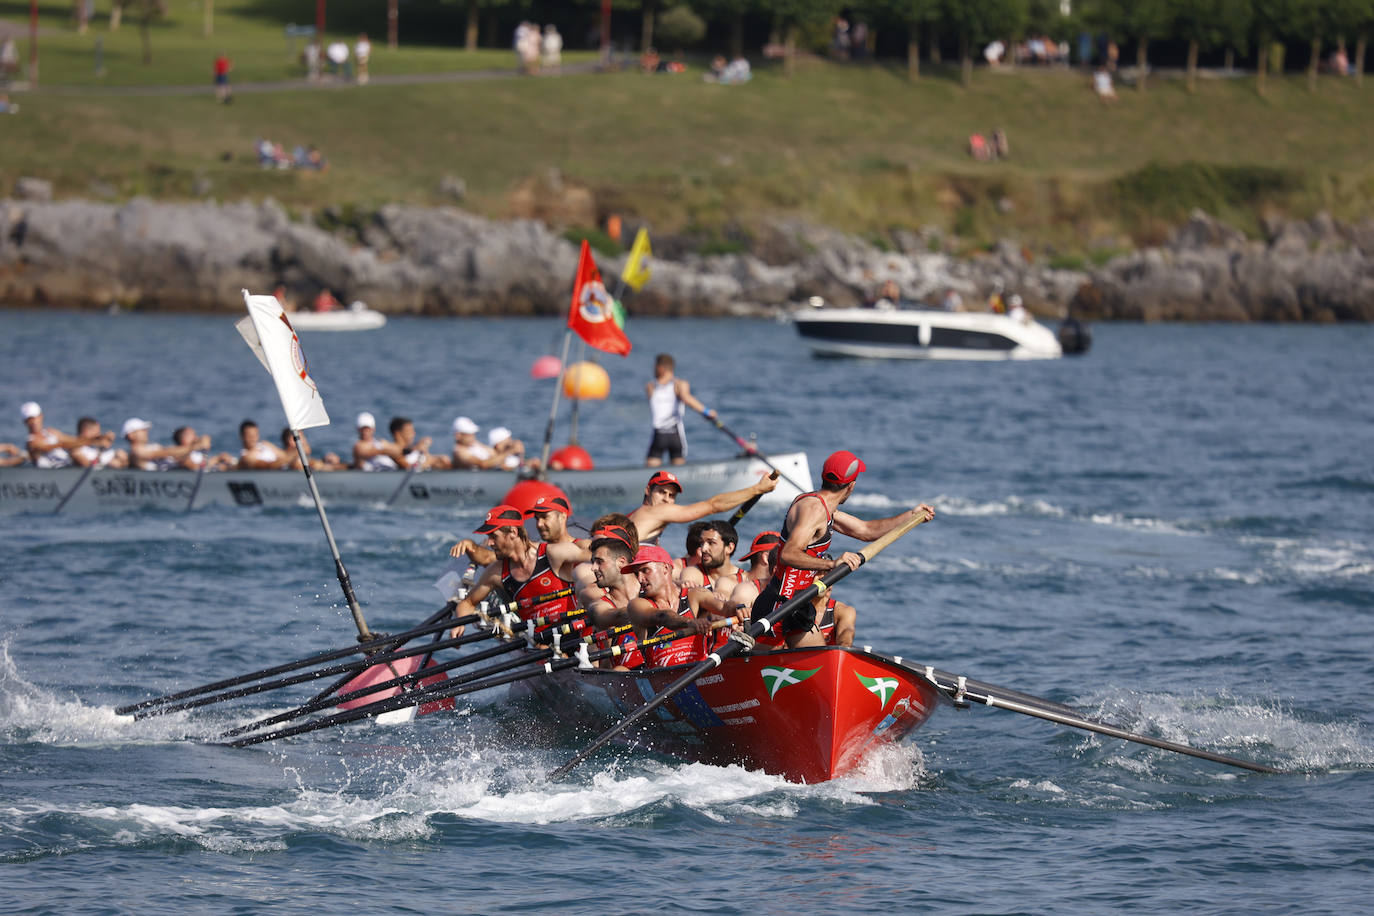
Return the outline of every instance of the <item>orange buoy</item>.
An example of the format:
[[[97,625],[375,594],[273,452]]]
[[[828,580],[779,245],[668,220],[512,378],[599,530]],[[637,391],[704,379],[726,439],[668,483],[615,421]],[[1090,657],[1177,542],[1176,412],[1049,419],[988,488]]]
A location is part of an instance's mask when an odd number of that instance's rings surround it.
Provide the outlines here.
[[[579,445],[570,444],[552,453],[550,457],[550,467],[554,469],[581,470],[594,470],[594,463],[589,453]]]
[[[609,377],[605,369],[595,363],[583,361],[568,366],[564,379],[564,395],[571,399],[592,400],[605,399],[608,395],[610,387]]]
[[[556,485],[541,480],[523,480],[518,482],[508,491],[503,500],[504,503],[519,509],[523,512],[527,512],[541,496],[560,496],[568,500],[567,495]]]

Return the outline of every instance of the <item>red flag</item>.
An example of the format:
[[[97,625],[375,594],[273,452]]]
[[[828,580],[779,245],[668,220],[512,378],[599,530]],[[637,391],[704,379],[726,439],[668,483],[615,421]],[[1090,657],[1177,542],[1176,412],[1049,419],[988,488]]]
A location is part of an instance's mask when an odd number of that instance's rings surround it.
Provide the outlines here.
[[[604,286],[598,269],[591,255],[587,241],[583,239],[573,291],[568,324],[586,344],[594,348],[623,356],[628,355],[633,346],[614,319],[614,302]]]

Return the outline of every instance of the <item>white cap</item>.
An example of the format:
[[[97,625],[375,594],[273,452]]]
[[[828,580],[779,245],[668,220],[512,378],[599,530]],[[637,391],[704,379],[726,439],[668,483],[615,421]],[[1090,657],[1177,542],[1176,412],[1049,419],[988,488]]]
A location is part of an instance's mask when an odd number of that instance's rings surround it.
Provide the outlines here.
[[[142,430],[147,430],[151,428],[151,422],[135,417],[126,420],[123,425],[121,434],[125,437],[129,436],[132,432]]]
[[[1022,305],[1022,300],[1020,296],[1014,293],[1010,298],[1010,304],[1013,306],[1018,306]]]
[[[376,429],[376,422],[374,416],[369,412],[364,411],[358,414],[355,423],[355,428],[362,428],[364,427]]]
[[[23,419],[27,419],[39,416],[43,413],[41,407],[36,401],[29,401],[21,405],[21,415]]]
[[[476,434],[479,429],[477,424],[469,418],[465,416],[456,417],[452,424],[453,433]]]
[[[492,446],[498,445],[511,437],[512,433],[508,428],[502,427],[495,427],[488,432],[488,444]]]

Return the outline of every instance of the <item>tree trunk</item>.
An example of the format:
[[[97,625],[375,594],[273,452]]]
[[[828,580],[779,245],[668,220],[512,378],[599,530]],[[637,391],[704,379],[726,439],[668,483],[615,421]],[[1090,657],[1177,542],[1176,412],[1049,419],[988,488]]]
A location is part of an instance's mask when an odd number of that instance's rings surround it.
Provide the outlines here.
[[[966,87],[971,87],[973,72],[973,60],[971,50],[971,42],[967,34],[961,34],[959,42],[962,84]]]
[[[1229,46],[1225,49],[1224,56],[1224,66],[1225,72],[1229,75],[1234,71],[1235,53],[1235,49]]]
[[[121,0],[115,0],[111,6],[109,25],[109,31],[114,32],[119,30],[122,20],[123,6]]]
[[[1322,41],[1320,37],[1313,37],[1311,40],[1311,50],[1307,73],[1307,79],[1309,92],[1315,93],[1317,88],[1317,80]]]
[[[742,12],[736,11],[732,16],[730,24],[729,49],[732,60],[742,57],[744,52],[744,16]]]
[[[479,25],[479,12],[477,0],[467,0],[467,10],[465,34],[465,50],[472,51],[477,48]]]
[[[73,5],[73,17],[76,23],[76,28],[77,34],[82,35],[86,34],[88,29],[88,22],[86,14],[86,4],[85,0],[74,0]]]
[[[152,54],[150,30],[150,24],[151,16],[146,15],[141,19],[139,29],[142,48],[142,58],[145,66],[152,64]]]
[[[641,52],[653,47],[655,20],[655,0],[643,0],[642,9]]]
[[[1268,67],[1269,49],[1269,41],[1267,36],[1261,34],[1257,52],[1256,84],[1257,94],[1262,97],[1266,95],[1266,75]]]
[[[493,10],[488,13],[486,20],[486,36],[484,43],[486,46],[495,48],[500,46],[499,24],[499,16],[497,12]]]
[[[795,63],[796,49],[796,27],[789,23],[785,28],[784,36],[784,76],[789,79],[793,76]]]
[[[398,0],[388,0],[387,19],[387,40],[389,49],[396,49],[398,46],[398,21],[399,17]]]
[[[942,59],[938,34],[932,22],[928,35],[928,55],[929,59],[932,64],[940,64]]]
[[[1148,36],[1141,36],[1138,41],[1137,46],[1137,88],[1138,92],[1142,93],[1146,91],[1146,79],[1148,63]]]
[[[909,28],[909,37],[907,49],[908,71],[909,80],[916,81],[920,78],[920,52],[918,31],[916,25],[912,24]]]
[[[1365,55],[1367,44],[1367,38],[1366,34],[1362,32],[1358,37],[1356,42],[1355,63],[1355,81],[1357,87],[1362,87],[1362,82],[1365,65]]]
[[[1187,90],[1190,94],[1196,92],[1196,84],[1197,68],[1199,45],[1196,39],[1189,40],[1187,59]]]

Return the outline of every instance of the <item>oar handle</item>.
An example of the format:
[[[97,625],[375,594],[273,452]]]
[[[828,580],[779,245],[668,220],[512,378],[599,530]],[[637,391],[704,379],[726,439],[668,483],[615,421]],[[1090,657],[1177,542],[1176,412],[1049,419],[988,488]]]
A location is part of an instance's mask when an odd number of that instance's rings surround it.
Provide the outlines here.
[[[761,499],[763,494],[759,493],[751,497],[736,510],[728,520],[731,525],[737,525]],[[778,469],[774,468],[768,476],[770,480],[777,480],[781,473]]]
[[[706,410],[700,410],[700,414],[731,439],[748,454],[760,460],[789,484],[800,492],[806,492],[810,487],[804,487],[785,474],[763,453],[752,443],[746,441],[731,430],[720,420],[718,415],[712,418]]]

